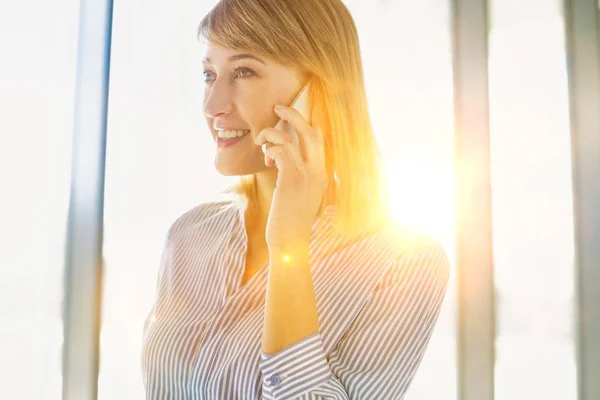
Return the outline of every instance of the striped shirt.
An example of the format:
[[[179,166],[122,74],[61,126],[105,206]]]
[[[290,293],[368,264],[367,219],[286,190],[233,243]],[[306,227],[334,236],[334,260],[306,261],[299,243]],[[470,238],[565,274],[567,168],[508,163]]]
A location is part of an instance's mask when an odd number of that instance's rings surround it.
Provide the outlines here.
[[[319,319],[319,331],[272,355],[264,354],[261,349],[268,265],[263,266],[246,284],[240,285],[244,273],[247,242],[242,206],[233,201],[216,201],[200,205],[182,215],[169,227],[161,260],[154,306],[145,322],[142,355],[143,378],[147,399],[241,400],[270,399],[286,400],[333,399],[378,400],[403,398],[422,358],[440,310],[449,277],[448,259],[440,244],[431,238],[407,233],[395,224],[351,242],[334,234],[331,228],[337,212],[336,206],[329,206],[313,225],[310,242],[309,257]]]

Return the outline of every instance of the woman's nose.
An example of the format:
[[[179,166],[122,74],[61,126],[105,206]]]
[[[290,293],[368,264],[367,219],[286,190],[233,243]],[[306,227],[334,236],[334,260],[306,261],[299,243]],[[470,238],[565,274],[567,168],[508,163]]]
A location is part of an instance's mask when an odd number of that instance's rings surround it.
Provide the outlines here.
[[[204,99],[204,112],[206,116],[212,118],[224,114],[229,114],[233,109],[233,94],[231,89],[225,84],[218,83],[215,81],[211,87],[205,92]]]

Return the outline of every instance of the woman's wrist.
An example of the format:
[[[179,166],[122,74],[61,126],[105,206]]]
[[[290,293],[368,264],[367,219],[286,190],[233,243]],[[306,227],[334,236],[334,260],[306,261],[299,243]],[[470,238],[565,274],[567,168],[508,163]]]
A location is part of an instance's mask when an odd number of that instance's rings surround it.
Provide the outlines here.
[[[297,240],[275,248],[269,248],[269,260],[271,264],[290,264],[308,263],[309,247],[309,240],[303,240]]]

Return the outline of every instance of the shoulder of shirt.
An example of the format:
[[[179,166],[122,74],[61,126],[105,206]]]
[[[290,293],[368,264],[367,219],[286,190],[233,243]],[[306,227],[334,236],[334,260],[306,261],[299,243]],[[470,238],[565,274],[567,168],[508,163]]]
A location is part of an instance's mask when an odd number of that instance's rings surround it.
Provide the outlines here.
[[[423,286],[434,285],[441,290],[445,290],[450,274],[450,266],[443,246],[434,238],[426,232],[408,227],[398,223],[394,222],[387,225],[384,236],[385,240],[390,240],[393,251],[393,259],[389,268],[379,284],[376,290],[380,290],[392,286],[396,286],[418,276],[418,282]]]
[[[181,233],[191,228],[202,225],[220,218],[225,219],[232,218],[235,214],[240,212],[239,204],[232,198],[221,197],[215,200],[205,202],[193,207],[182,214],[170,225],[167,236],[170,238],[175,234]]]
[[[441,270],[437,272],[445,274],[449,274],[449,261],[445,250],[441,243],[430,234],[422,230],[411,228],[396,222],[389,224],[388,229],[393,245],[397,252],[396,265],[406,264],[402,261],[409,259],[416,260],[422,260],[422,262],[410,263],[416,266],[424,266],[426,265]]]

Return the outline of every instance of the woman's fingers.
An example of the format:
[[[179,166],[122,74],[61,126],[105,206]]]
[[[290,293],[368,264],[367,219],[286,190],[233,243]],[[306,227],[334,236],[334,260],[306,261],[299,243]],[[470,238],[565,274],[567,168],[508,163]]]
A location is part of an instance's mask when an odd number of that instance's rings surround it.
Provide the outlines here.
[[[281,145],[288,144],[295,144],[294,139],[291,133],[280,130],[273,128],[264,128],[255,139],[255,144],[259,145],[263,145],[265,142],[269,142],[273,144]]]
[[[300,151],[304,158],[309,164],[320,164],[324,156],[324,133],[319,126],[311,126],[309,123],[299,111],[291,107],[280,106],[276,106],[275,111],[278,116],[290,124],[298,136]],[[319,165],[318,168],[322,167]],[[310,112],[314,113],[315,111]]]
[[[265,154],[265,165],[271,167],[276,161],[279,170],[282,170],[282,164],[290,165],[290,163],[296,163],[298,168],[302,162],[302,159],[299,148],[296,144],[293,137],[290,133],[273,128],[264,128],[259,134],[255,140],[255,143],[262,146],[263,153]],[[276,155],[280,155],[284,151],[288,154],[280,159],[282,160],[275,159]]]
[[[295,158],[291,152],[286,148],[279,145],[275,145],[268,148],[265,153],[265,156],[268,161],[267,167],[268,166],[276,164],[276,166],[280,172],[284,173],[288,171],[293,170],[297,168]]]

